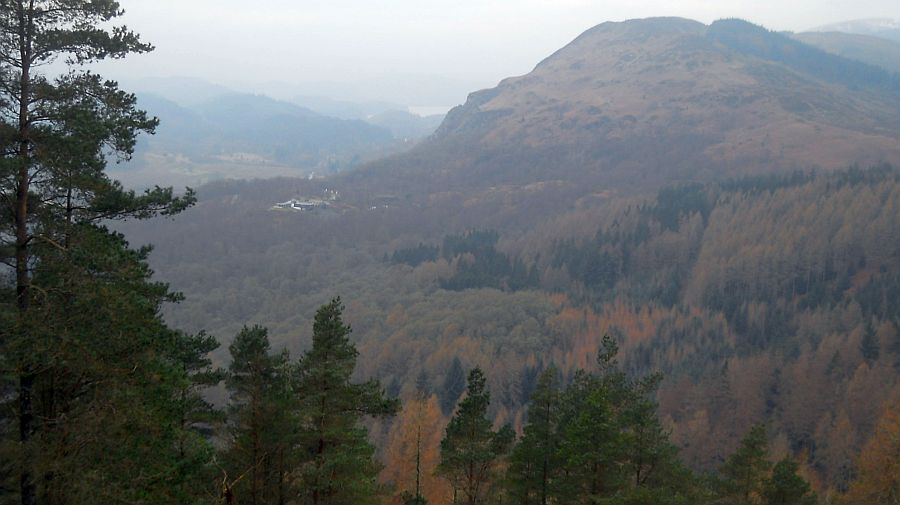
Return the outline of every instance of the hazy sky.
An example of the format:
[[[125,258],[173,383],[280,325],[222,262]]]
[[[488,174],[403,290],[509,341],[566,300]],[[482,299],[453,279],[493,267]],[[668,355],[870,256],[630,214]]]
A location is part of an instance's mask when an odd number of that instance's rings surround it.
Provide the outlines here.
[[[388,75],[438,75],[460,81],[466,88],[491,86],[504,77],[528,72],[541,60],[585,30],[604,21],[653,16],[682,16],[708,23],[721,17],[740,17],[773,29],[799,31],[831,22],[876,17],[900,19],[900,0],[891,0],[383,0],[119,0],[126,11],[125,22],[158,48],[152,54],[133,57],[102,69],[105,74],[125,80],[147,76],[193,76],[228,85],[241,87],[275,81],[291,84],[306,81],[374,81]]]

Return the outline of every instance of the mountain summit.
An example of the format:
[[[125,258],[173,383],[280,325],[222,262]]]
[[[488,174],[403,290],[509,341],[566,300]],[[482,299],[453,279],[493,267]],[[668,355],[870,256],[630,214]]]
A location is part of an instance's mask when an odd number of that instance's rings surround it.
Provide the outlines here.
[[[885,70],[824,52],[786,36],[740,20],[724,20],[708,25],[680,18],[655,18],[597,25],[537,65],[530,74],[503,80],[497,87],[472,93],[465,104],[452,110],[432,140],[407,157],[387,163],[395,168],[416,166],[428,158],[429,174],[506,184],[555,179],[611,185],[654,185],[675,180],[693,180],[797,168],[836,168],[855,163],[900,162],[900,77]],[[450,170],[434,170],[435,166],[454,167]]]

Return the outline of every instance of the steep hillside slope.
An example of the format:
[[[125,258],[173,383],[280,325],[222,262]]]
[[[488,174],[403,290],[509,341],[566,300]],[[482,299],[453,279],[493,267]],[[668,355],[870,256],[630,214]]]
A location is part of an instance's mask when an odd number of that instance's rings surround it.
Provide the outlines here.
[[[431,142],[422,145],[418,151],[373,167],[414,177],[423,173],[445,185],[516,183],[563,179],[604,186],[649,188],[673,180],[699,180],[786,168],[837,168],[851,163],[900,162],[900,80],[886,71],[828,53],[740,20],[724,20],[708,26],[683,19],[659,18],[598,25],[539,64],[530,74],[504,80],[495,88],[472,93],[465,104],[451,111]]]

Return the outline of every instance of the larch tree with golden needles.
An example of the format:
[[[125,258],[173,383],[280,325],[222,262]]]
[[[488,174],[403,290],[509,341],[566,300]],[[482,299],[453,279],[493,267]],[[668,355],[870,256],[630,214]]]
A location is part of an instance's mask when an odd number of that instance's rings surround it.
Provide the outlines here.
[[[439,460],[439,450],[441,435],[446,423],[442,415],[438,399],[434,394],[427,398],[423,396],[405,402],[389,437],[387,454],[388,460],[384,476],[386,480],[392,482],[396,489],[406,502],[441,504],[449,498],[449,488],[444,481],[434,476]]]
[[[900,405],[895,405],[886,410],[878,424],[874,434],[864,447],[858,462],[858,478],[851,486],[846,498],[848,505],[900,505]]]

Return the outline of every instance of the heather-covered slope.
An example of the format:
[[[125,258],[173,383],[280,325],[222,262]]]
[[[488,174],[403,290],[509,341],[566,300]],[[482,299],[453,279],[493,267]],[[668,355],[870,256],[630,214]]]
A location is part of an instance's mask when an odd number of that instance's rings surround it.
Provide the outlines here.
[[[597,25],[539,64],[530,74],[504,80],[495,88],[472,93],[465,104],[451,111],[433,139],[410,154],[373,164],[371,170],[457,186],[530,182],[559,179],[622,189],[645,189],[676,180],[698,180],[794,168],[837,168],[853,163],[900,162],[900,79],[884,70],[834,55],[739,20],[722,20],[709,26],[683,19],[659,18]]]

